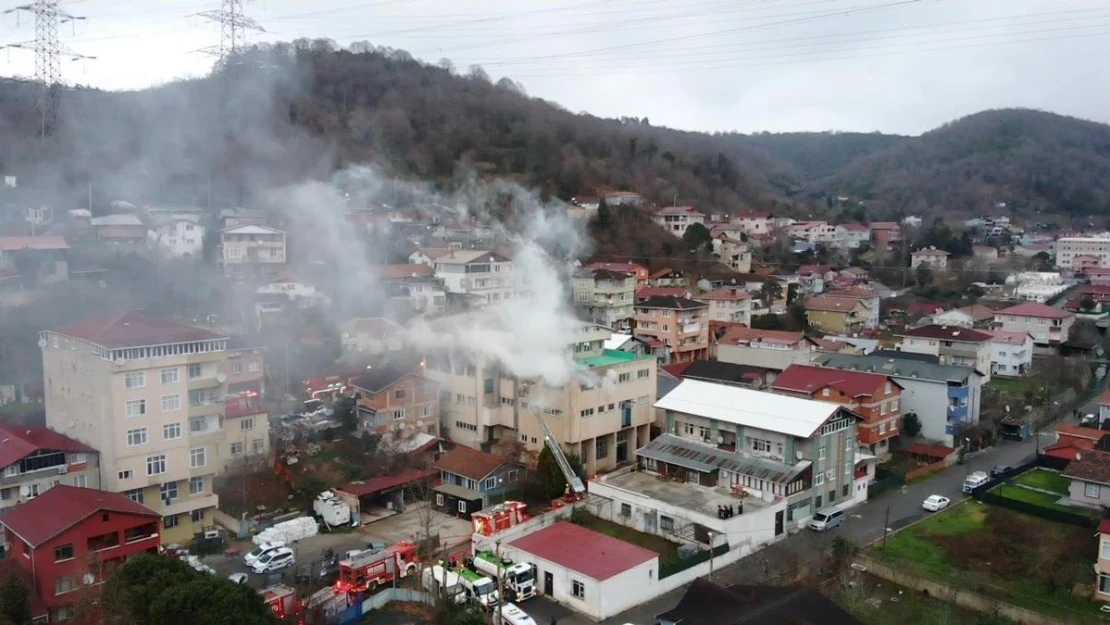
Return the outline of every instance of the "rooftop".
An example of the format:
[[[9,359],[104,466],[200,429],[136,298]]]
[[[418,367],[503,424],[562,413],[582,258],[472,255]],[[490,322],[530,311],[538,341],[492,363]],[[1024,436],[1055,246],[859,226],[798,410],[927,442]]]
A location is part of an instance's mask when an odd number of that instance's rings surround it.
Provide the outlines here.
[[[70,249],[63,236],[0,236],[0,251],[5,252],[9,252],[25,250],[59,250]]]
[[[369,366],[366,371],[357,377],[350,379],[349,384],[369,393],[377,393],[389,387],[405,377],[416,374],[416,367],[391,363]]]
[[[133,501],[124,495],[86,488],[81,488],[65,485],[57,485],[31,500],[18,506],[0,517],[0,523],[33,547],[38,547],[94,514],[104,511],[151,517],[154,521],[162,518],[159,513]]]
[[[798,332],[754,329],[740,324],[728,326],[725,332],[716,340],[720,344],[745,345],[756,345],[763,343],[774,345],[792,346],[806,340],[805,334]]]
[[[890,358],[874,355],[853,355],[836,353],[824,355],[818,358],[818,364],[826,368],[847,369],[888,375],[896,378],[915,379],[940,383],[955,382],[962,383],[967,381],[974,371],[970,368],[938,364],[916,360],[899,358]]]
[[[666,296],[687,297],[691,295],[691,289],[684,287],[649,287],[638,288],[635,292],[635,298],[638,300],[644,300],[658,296]]]
[[[679,483],[660,479],[650,474],[638,471],[621,473],[604,479],[604,484],[663,502],[682,509],[715,518],[717,514],[718,506],[736,506],[739,500],[723,487],[712,488],[688,483]],[[767,506],[757,497],[746,497],[744,501],[744,511],[752,511]]]
[[[0,425],[0,468],[8,467],[23,458],[39,450],[52,450],[76,453],[96,453],[95,449],[48,428],[33,426],[19,426],[15,424],[6,423]]]
[[[336,489],[359,497],[370,496],[401,487],[434,476],[437,472],[432,469],[410,469],[394,475],[380,476],[350,482]]]
[[[182,324],[162,318],[154,317],[138,311],[126,311],[117,315],[90,320],[51,330],[53,333],[89,342],[110,349],[159,345],[222,339],[228,337],[208,330]]]
[[[593,356],[577,359],[578,362],[590,368],[606,367],[635,361],[642,357],[634,352],[628,352],[608,349],[604,349],[601,355]]]
[[[1110,485],[1110,453],[1096,450],[1090,450],[1078,453],[1075,459],[1071,461],[1063,472],[1063,476],[1084,481]]]
[[[860,300],[856,298],[840,297],[829,295],[823,295],[811,298],[805,302],[805,309],[808,311],[839,312],[850,312],[862,305]]]
[[[1025,344],[1026,340],[1031,341],[1032,339],[1031,335],[1027,332],[999,330],[982,330],[982,332],[990,335],[992,342],[997,343],[1020,346]]]
[[[123,214],[113,214],[92,218],[90,222],[92,226],[142,226],[144,225],[140,218],[133,214],[125,213]]]
[[[511,262],[511,259],[503,255],[493,251],[481,250],[451,250],[445,255],[437,257],[434,260],[437,265],[441,264],[462,265],[490,263],[498,263]]]
[[[684,379],[675,390],[655,403],[655,407],[764,430],[783,433],[800,438],[808,438],[827,421],[841,412],[848,412],[840,405],[758,391],[740,387],[688,379]]]
[[[992,336],[984,331],[966,328],[959,326],[952,326],[931,324],[917,328],[906,330],[902,333],[902,336],[914,338],[923,338],[950,341],[980,343],[991,341]]]
[[[717,300],[738,301],[750,299],[751,295],[746,290],[737,288],[721,288],[695,296],[696,300]]]
[[[226,234],[257,235],[266,235],[285,234],[280,230],[257,224],[241,224],[224,229],[221,233]]]
[[[812,463],[807,460],[791,465],[768,458],[762,458],[741,453],[720,449],[709,444],[671,434],[662,434],[636,452],[637,456],[648,458],[702,472],[711,472],[720,469],[782,484],[787,484],[796,479]],[[719,492],[729,496],[728,490],[723,486]],[[687,485],[679,485],[684,489]]]
[[[700,302],[684,297],[661,295],[659,296],[652,296],[644,300],[635,303],[636,309],[645,308],[679,310],[687,310],[704,309],[708,307],[705,303]]]
[[[658,554],[649,550],[585,528],[566,521],[562,521],[511,542],[513,547],[598,581],[606,580],[644,563],[657,560]]]
[[[1055,319],[1062,319],[1074,317],[1073,313],[1050,306],[1036,302],[1023,302],[1023,303],[996,311],[994,315],[1005,315],[1040,318]]]
[[[349,319],[341,324],[343,331],[348,332],[359,332],[373,334],[400,333],[404,328],[399,324],[383,317],[358,317]]]
[[[440,456],[439,460],[433,465],[436,469],[469,478],[479,482],[508,462],[502,457],[459,444],[449,451]]]
[[[772,386],[775,390],[783,390],[811,394],[825,388],[834,388],[853,398],[868,396],[881,393],[885,384],[891,380],[888,376],[857,371],[824,368],[810,365],[793,364],[785,369],[775,380]]]
[[[426,264],[421,263],[419,264],[401,264],[383,265],[372,268],[379,277],[387,279],[397,279],[415,277],[427,277],[434,274],[433,268]]]

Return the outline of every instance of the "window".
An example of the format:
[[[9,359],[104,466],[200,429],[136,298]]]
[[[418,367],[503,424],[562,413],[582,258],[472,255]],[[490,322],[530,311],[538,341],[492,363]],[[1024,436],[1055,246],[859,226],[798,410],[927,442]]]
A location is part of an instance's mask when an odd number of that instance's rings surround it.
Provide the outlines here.
[[[144,504],[144,492],[142,488],[125,491],[123,494],[133,501],[140,504]]]
[[[623,503],[621,504],[620,515],[623,517],[631,517],[631,508],[630,504]]]
[[[507,472],[505,480],[507,483],[513,483],[517,481],[518,476],[518,472],[514,469]]]
[[[581,600],[585,600],[585,590],[584,585],[581,581],[573,580],[572,585],[572,595],[576,598]]]
[[[894,412],[898,410],[899,406],[899,401],[900,400],[896,399],[891,402],[891,411]]]
[[[175,366],[174,368],[161,369],[161,384],[171,384],[179,382],[179,370]]]
[[[631,373],[620,373],[618,377],[618,383],[623,383],[631,381]]]
[[[187,374],[189,379],[201,378],[202,373],[202,363],[190,363],[187,367]]]
[[[232,456],[238,456],[243,454],[243,443],[236,442],[230,445],[230,452]]]
[[[238,361],[230,362],[229,360],[228,367],[228,372],[233,375],[237,374],[241,374],[243,370],[242,363]]]
[[[147,442],[147,428],[139,428],[137,429],[132,429],[127,431],[127,442],[128,446],[136,446],[144,444]]]
[[[814,484],[815,486],[819,486],[824,484],[824,473],[819,473],[815,475]]]
[[[640,369],[637,373],[637,379],[646,379],[650,377],[650,369]]]
[[[125,389],[136,389],[145,387],[145,372],[132,372],[125,374]]]
[[[1110,541],[1102,541],[1100,545],[1100,558],[1110,560]]]
[[[771,448],[771,442],[767,440],[759,439],[752,439],[752,447],[753,451],[762,452],[770,452]]]
[[[422,406],[420,409],[420,416],[422,417],[426,417],[430,416],[430,407],[428,406]]]
[[[73,486],[80,488],[87,488],[87,476],[83,474],[73,477]]]
[[[160,492],[161,499],[167,503],[178,497],[178,485],[176,481],[168,482],[161,485]]]
[[[163,436],[164,440],[174,440],[182,437],[182,430],[181,425],[178,421],[177,423],[171,423],[163,425]]]
[[[880,422],[879,427],[879,434],[882,435],[886,433],[886,422]]]
[[[1090,483],[1084,483],[1084,496],[1088,498],[1098,499],[1100,495],[1100,487],[1098,484]]]
[[[255,361],[250,361],[248,364],[248,371],[252,373],[259,372],[260,368],[259,362]]]
[[[55,590],[54,594],[59,595],[74,591],[77,587],[75,577],[60,577],[55,579]]]
[[[126,480],[132,478],[133,474],[131,470],[125,470],[118,472],[118,476],[117,476],[119,480]]]
[[[207,420],[203,417],[193,417],[189,419],[190,428],[190,432],[194,434],[204,432],[207,428]]]
[[[70,543],[59,546],[54,549],[55,562],[60,562],[73,559],[75,557],[73,544]]]
[[[179,410],[181,407],[181,400],[180,395],[175,394],[171,395],[162,396],[161,400],[162,412],[170,412]]]
[[[822,395],[825,397],[829,397],[830,395],[830,389],[826,388],[822,390]]]
[[[393,416],[394,420],[403,420],[406,415],[405,409],[398,409],[393,412]]]
[[[199,509],[191,511],[191,519],[193,523],[204,523],[205,512],[203,509]]]
[[[820,446],[818,450],[818,459],[821,460],[825,460],[827,456],[827,450],[825,446]]]
[[[14,477],[19,475],[19,464],[12,464],[5,468],[4,473],[3,472],[4,477]]]
[[[150,476],[161,475],[166,473],[166,458],[164,454],[147,456],[147,475]]]
[[[204,467],[206,464],[206,447],[198,447],[190,450],[190,464],[192,468]]]
[[[850,491],[850,485],[848,484],[844,484],[842,488],[842,497],[846,497],[849,495]]]
[[[664,531],[670,532],[674,532],[674,518],[664,515],[660,515],[660,529]]]
[[[459,512],[464,514],[467,512],[466,507],[466,501],[464,500],[459,500],[457,503],[457,508]]]
[[[851,437],[846,437],[845,442],[845,451],[850,453],[853,449],[854,439]]]
[[[889,382],[889,381],[885,383],[885,393],[889,394],[893,390],[891,382]]]
[[[1110,575],[1100,574],[1098,584],[1098,590],[1099,594],[1110,595]]]
[[[130,400],[125,403],[125,413],[127,417],[138,417],[146,415],[146,399],[140,399],[138,400]]]
[[[246,431],[252,430],[254,426],[254,422],[253,417],[248,417],[241,420],[240,425],[241,423],[241,430]]]
[[[264,449],[264,439],[253,439],[251,445],[251,453],[254,455],[259,455],[263,453]]]
[[[190,495],[202,494],[204,491],[204,478],[199,476],[190,478],[189,483],[189,491]]]
[[[399,389],[394,391],[394,399],[405,399],[406,395],[405,389]],[[492,386],[492,380],[489,380],[490,383],[489,386]],[[491,392],[493,391],[488,391]]]

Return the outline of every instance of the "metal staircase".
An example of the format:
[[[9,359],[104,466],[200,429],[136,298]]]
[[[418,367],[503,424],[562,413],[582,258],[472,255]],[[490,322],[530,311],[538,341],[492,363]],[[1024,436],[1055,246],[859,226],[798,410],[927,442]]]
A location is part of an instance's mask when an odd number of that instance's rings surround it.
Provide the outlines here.
[[[575,495],[583,495],[586,491],[584,484],[574,471],[560,446],[548,426],[543,416],[542,411],[533,406],[529,406],[529,411],[534,414],[544,434],[545,444],[550,448],[558,466],[560,467],[568,484]]]

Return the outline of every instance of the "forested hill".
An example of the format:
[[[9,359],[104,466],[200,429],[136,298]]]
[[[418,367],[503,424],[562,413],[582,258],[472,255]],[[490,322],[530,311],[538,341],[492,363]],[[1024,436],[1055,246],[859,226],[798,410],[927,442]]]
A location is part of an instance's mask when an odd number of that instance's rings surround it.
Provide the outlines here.
[[[829,132],[797,132],[793,133],[758,133],[746,135],[735,134],[725,135],[726,139],[733,142],[742,149],[746,148],[752,151],[762,151],[772,158],[790,164],[797,183],[814,182],[835,175],[858,160],[899,145],[911,138],[906,136],[877,133]]]

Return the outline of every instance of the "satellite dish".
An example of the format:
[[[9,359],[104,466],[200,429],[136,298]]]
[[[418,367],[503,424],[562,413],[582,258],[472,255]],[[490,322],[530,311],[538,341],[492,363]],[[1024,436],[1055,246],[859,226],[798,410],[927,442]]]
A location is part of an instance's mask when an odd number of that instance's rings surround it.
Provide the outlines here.
[[[227,378],[225,374],[221,372],[216,375],[216,378],[217,382],[221,383],[221,384],[225,382]]]
[[[30,496],[31,490],[29,485],[24,485],[20,487],[20,494],[22,498],[26,498]]]
[[[40,349],[45,349],[47,345],[47,342],[45,338],[40,338],[38,342],[38,347],[39,345]]]
[[[718,435],[717,440],[718,445],[723,444],[724,438],[723,440],[723,436]]]
[[[768,490],[764,490],[761,499],[766,503],[773,503],[775,498],[774,494]]]
[[[796,450],[795,455],[797,460],[799,460],[803,459],[803,452],[800,450]]]
[[[83,575],[83,581],[86,586],[92,586],[95,582],[95,576],[90,572]]]

